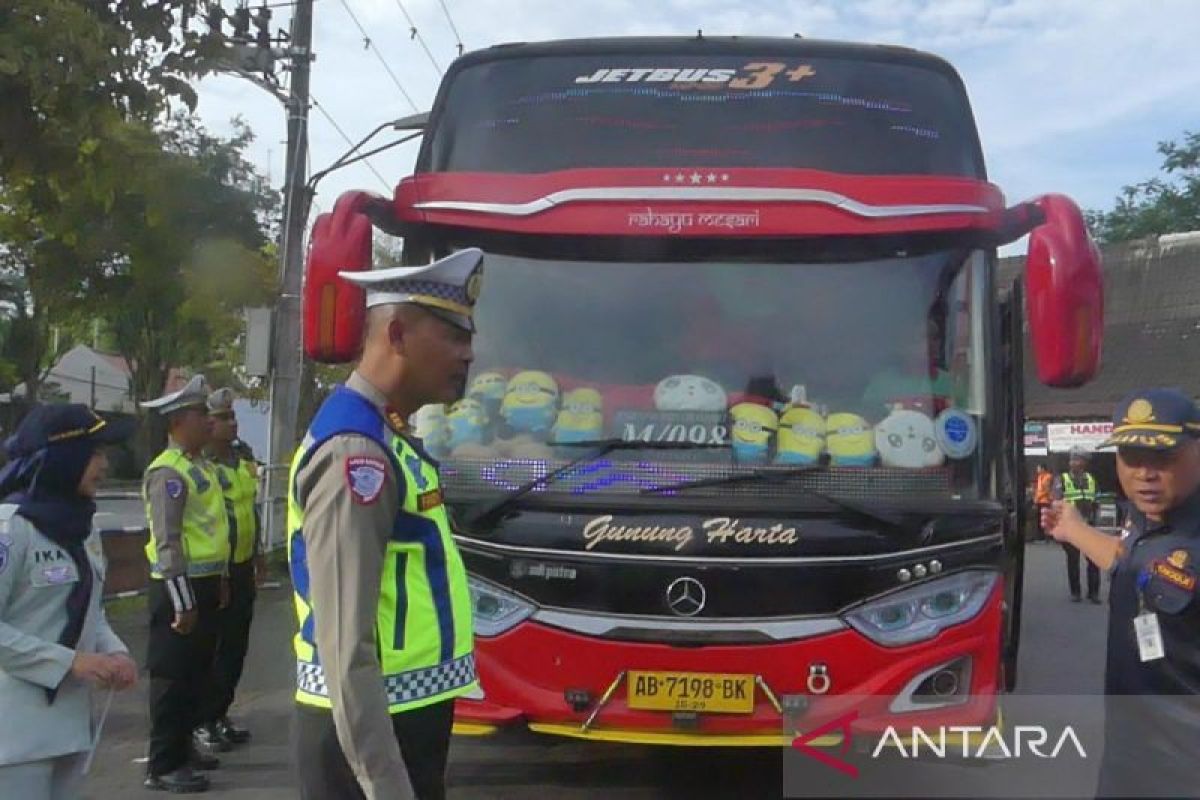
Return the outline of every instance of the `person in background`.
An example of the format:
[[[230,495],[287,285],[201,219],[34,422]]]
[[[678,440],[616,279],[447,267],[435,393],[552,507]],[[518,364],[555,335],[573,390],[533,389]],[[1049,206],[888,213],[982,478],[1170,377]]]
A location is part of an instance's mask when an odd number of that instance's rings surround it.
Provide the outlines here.
[[[1069,457],[1069,470],[1055,478],[1052,494],[1072,504],[1089,525],[1095,525],[1097,508],[1096,503],[1097,490],[1095,477],[1087,471],[1089,453],[1081,448],[1072,448]],[[1071,542],[1061,542],[1065,553],[1070,595],[1072,602],[1081,602],[1080,569],[1080,552]],[[1099,595],[1101,580],[1099,570],[1091,560],[1086,560],[1088,600],[1096,605],[1101,603]]]
[[[1044,463],[1039,463],[1036,468],[1033,493],[1033,501],[1038,515],[1036,533],[1034,541],[1047,541],[1048,537],[1041,523],[1042,511],[1050,506],[1053,501],[1053,487],[1054,475]]]
[[[209,781],[194,771],[218,768],[220,760],[195,748],[192,731],[199,725],[205,683],[210,679],[216,651],[220,614],[228,599],[229,526],[224,497],[217,477],[203,453],[212,433],[206,406],[209,392],[203,376],[196,376],[180,391],[141,404],[167,417],[169,443],[166,449],[147,467],[142,485],[150,534],[145,549],[152,570],[148,594],[150,622],[146,664],[151,678],[149,697],[151,729],[145,786],[152,789],[184,793],[207,791]]]
[[[105,562],[99,535],[92,528],[97,488],[106,476],[108,462],[103,447],[126,439],[132,431],[132,421],[108,422],[81,404],[38,406],[28,413],[5,447],[9,460],[0,475],[0,659],[0,799],[55,800],[80,797],[86,753],[93,747],[92,689],[125,690],[136,683],[137,665],[107,622],[102,603]]]
[[[229,566],[229,603],[220,613],[217,648],[212,675],[205,688],[205,697],[201,705],[201,725],[196,732],[197,744],[209,750],[226,751],[251,739],[250,732],[235,726],[228,716],[242,672],[249,645],[256,590],[256,573],[261,573],[260,522],[256,504],[258,483],[257,468],[252,454],[238,439],[238,424],[233,408],[234,394],[229,388],[222,388],[210,394],[207,405],[213,429],[206,454],[224,492],[230,529],[231,555]]]
[[[1200,750],[1200,564],[1200,411],[1188,396],[1175,389],[1144,389],[1129,396],[1118,406],[1109,445],[1117,445],[1117,476],[1130,505],[1127,524],[1119,539],[1096,530],[1070,501],[1059,500],[1044,512],[1044,527],[1056,539],[1083,552],[1090,561],[1111,573],[1105,680],[1105,742],[1097,795],[1101,797],[1193,797],[1197,795],[1196,755]]]

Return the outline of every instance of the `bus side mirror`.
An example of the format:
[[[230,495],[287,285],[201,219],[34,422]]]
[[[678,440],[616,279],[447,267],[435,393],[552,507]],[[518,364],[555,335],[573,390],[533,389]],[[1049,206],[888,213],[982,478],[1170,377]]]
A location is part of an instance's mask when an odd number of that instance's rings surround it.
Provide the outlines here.
[[[365,318],[365,295],[364,290],[338,277],[340,271],[360,271],[372,268],[372,224],[364,209],[379,199],[366,192],[348,192],[339,197],[332,212],[319,215],[312,230],[307,260],[303,293],[303,337],[305,354],[312,360],[325,363],[346,363],[356,358],[361,348]]]
[[[1099,251],[1090,236],[1079,208],[1071,199],[1061,195],[1045,195],[1033,201],[1045,217],[1045,222],[1032,230],[1026,259],[1027,313],[1038,378],[1044,385],[1066,388],[1084,385],[1096,375],[1100,366],[1104,321],[1103,298],[1103,279]]]

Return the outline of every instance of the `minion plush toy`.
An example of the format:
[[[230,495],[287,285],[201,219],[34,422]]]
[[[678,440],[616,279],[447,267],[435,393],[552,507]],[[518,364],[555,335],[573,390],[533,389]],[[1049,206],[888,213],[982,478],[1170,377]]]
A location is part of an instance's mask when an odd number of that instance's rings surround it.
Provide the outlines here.
[[[836,413],[828,416],[826,420],[826,446],[831,458],[831,464],[835,466],[872,466],[876,458],[873,429],[862,416],[850,413]]]
[[[422,407],[413,415],[412,422],[416,436],[421,439],[426,450],[435,458],[442,458],[449,455],[451,433],[444,405],[440,404],[430,404]]]
[[[449,438],[448,447],[455,454],[462,445],[482,445],[487,421],[487,416],[482,404],[472,398],[463,398],[452,405],[446,416],[449,428]]]
[[[810,407],[803,405],[792,405],[787,408],[780,417],[777,447],[776,463],[792,465],[807,465],[817,463],[825,449],[826,421],[820,414]]]
[[[600,438],[603,432],[603,401],[598,391],[592,388],[583,387],[564,393],[562,400],[562,408],[552,430],[552,438],[554,442],[565,443],[591,441]]]
[[[481,404],[488,418],[492,420],[497,418],[500,406],[503,399],[508,381],[503,374],[493,371],[488,371],[479,374],[471,382],[466,395],[469,398]]]
[[[524,371],[515,375],[509,380],[500,409],[500,415],[515,435],[526,434],[536,440],[545,440],[555,420],[559,397],[559,388],[551,376],[541,371]]]
[[[779,424],[777,414],[769,408],[753,403],[744,402],[734,405],[730,410],[730,415],[733,421],[731,434],[732,446],[736,461],[743,463],[761,463],[767,460],[771,435],[778,429]]]

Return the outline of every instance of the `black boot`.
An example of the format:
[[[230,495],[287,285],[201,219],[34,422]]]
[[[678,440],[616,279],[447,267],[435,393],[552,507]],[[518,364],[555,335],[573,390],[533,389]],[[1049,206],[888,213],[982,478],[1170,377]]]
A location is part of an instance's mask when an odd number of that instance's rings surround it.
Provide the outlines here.
[[[210,783],[206,777],[195,774],[189,766],[183,766],[171,772],[160,775],[148,775],[144,782],[145,788],[174,793],[199,793],[207,791]]]
[[[188,764],[194,771],[211,771],[219,768],[221,762],[217,757],[193,748],[189,756]]]
[[[209,723],[198,728],[194,731],[193,738],[196,748],[205,753],[229,752],[233,747],[233,743],[222,734],[217,723]]]
[[[227,716],[223,716],[216,722],[216,729],[218,733],[231,743],[235,745],[245,744],[251,740],[251,735],[249,731],[235,726]]]

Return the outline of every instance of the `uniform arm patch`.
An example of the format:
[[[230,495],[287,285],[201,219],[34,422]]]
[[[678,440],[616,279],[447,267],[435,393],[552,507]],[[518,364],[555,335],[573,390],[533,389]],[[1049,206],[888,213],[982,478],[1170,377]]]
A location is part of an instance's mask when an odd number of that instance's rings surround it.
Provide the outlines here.
[[[386,473],[386,465],[382,459],[364,456],[354,456],[346,458],[345,465],[346,482],[354,501],[361,505],[369,505],[375,503],[379,498],[385,483]]]
[[[171,499],[178,499],[183,495],[184,485],[182,479],[176,478],[167,478],[164,484],[166,494]]]

